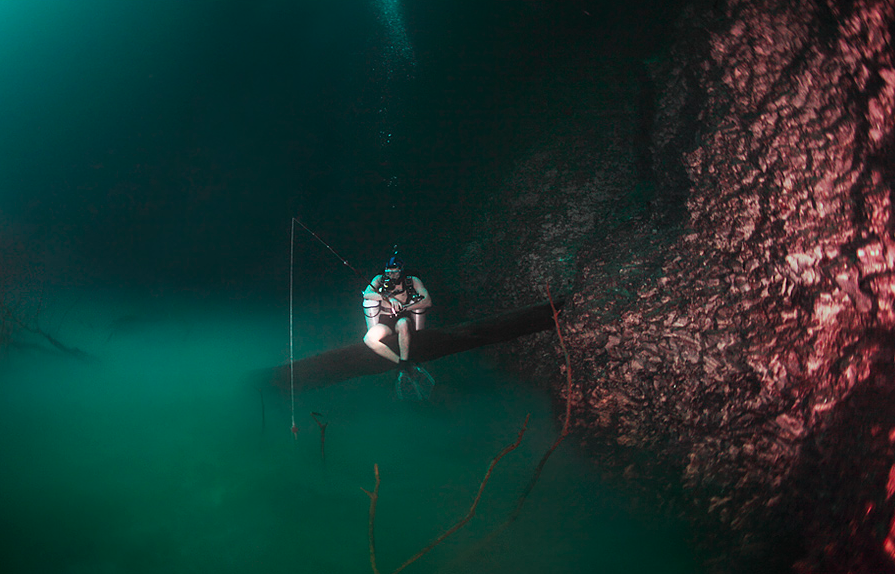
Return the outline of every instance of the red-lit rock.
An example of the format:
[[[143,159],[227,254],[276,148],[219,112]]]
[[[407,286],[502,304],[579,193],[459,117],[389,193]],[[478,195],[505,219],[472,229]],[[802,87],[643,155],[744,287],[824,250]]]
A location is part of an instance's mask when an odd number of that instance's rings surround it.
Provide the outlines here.
[[[573,425],[602,468],[617,467],[619,476],[660,478],[665,471],[676,473],[696,521],[728,535],[724,560],[713,562],[719,571],[735,571],[751,558],[804,572],[895,572],[895,445],[895,216],[892,205],[895,170],[895,4],[890,0],[823,2],[819,0],[728,0],[723,10],[688,15],[673,62],[655,75],[663,84],[651,151],[665,194],[656,198],[654,216],[621,223],[607,214],[620,191],[638,185],[626,164],[631,146],[599,129],[614,126],[625,135],[623,117],[595,128],[592,153],[567,156],[559,173],[560,151],[531,158],[502,200],[520,226],[515,237],[487,238],[482,230],[472,256],[498,246],[516,260],[480,267],[500,277],[471,277],[522,297],[534,296],[545,280],[574,290],[563,317],[574,372]],[[686,195],[684,232],[674,234],[674,218],[661,216]],[[578,264],[573,283],[567,261]]]
[[[591,331],[603,313],[596,303],[606,294],[599,282],[581,284],[567,317],[579,383],[578,425],[587,441],[604,442],[612,431],[623,446],[652,450],[661,458],[669,440],[687,454],[681,473],[697,504],[747,538],[762,530],[800,535],[808,550],[799,567],[805,572],[868,572],[895,567],[879,558],[891,549],[892,502],[881,505],[894,455],[891,443],[869,440],[859,449],[845,450],[837,433],[859,433],[885,421],[895,429],[895,330],[895,242],[893,238],[892,184],[895,105],[891,31],[895,18],[894,3],[868,0],[843,6],[793,1],[729,2],[724,16],[710,27],[704,60],[682,61],[670,78],[689,77],[691,85],[671,87],[664,103],[674,109],[675,98],[696,97],[702,102],[699,118],[690,118],[700,143],[679,153],[691,182],[688,206],[690,231],[677,242],[658,289],[650,285],[621,319],[598,327],[612,333],[603,349],[594,346]],[[837,475],[843,468],[826,460],[853,457],[864,470],[860,478]],[[866,414],[850,412],[868,396],[879,399]],[[827,497],[811,490],[827,488],[818,477],[828,480],[838,490]],[[780,505],[798,509],[797,517],[787,518]],[[599,372],[587,372],[596,354]],[[607,428],[606,420],[622,420],[616,428]]]

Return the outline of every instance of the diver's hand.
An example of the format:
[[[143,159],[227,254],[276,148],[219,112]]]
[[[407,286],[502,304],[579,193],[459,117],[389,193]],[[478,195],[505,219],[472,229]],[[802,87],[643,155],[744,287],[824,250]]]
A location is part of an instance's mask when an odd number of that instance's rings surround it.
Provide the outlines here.
[[[403,305],[395,298],[383,296],[382,302],[387,307],[387,311],[393,316],[399,313],[403,309]]]

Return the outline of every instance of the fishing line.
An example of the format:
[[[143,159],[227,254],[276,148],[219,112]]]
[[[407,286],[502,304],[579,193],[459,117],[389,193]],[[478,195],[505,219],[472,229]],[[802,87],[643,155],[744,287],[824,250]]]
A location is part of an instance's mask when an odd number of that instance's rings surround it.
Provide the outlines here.
[[[294,247],[295,223],[299,220],[292,218],[290,241],[290,269],[289,292],[289,336],[290,340],[289,349],[290,376],[291,413],[292,425],[291,430],[296,441],[298,430],[295,419],[294,367],[294,342],[293,313],[294,305],[293,301],[294,269]]]
[[[294,358],[294,254],[295,228],[296,223],[323,245],[347,267],[353,271],[362,281],[371,286],[373,282],[368,282],[363,275],[312,230],[296,217],[291,217],[290,249],[289,294],[289,338],[290,388],[292,432],[296,441],[298,430],[295,419]]]

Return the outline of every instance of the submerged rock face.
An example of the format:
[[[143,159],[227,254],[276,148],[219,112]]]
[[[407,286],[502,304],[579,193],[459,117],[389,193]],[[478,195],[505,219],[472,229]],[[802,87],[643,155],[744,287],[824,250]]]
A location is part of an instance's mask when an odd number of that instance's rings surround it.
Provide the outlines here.
[[[621,273],[637,278],[659,263],[633,265],[635,245],[660,240],[664,235],[651,236],[638,227],[632,235],[630,222],[644,218],[638,203],[649,191],[638,174],[637,144],[644,111],[636,96],[645,78],[644,69],[602,61],[588,71],[594,78],[577,82],[584,89],[577,108],[564,117],[551,119],[549,133],[527,153],[501,182],[498,191],[489,194],[471,239],[464,244],[459,265],[462,285],[484,286],[473,291],[474,298],[451,297],[460,303],[457,316],[473,318],[546,300],[548,286],[554,295],[572,293],[581,262],[595,260],[594,249],[600,253],[600,260],[610,269],[628,268]],[[555,333],[549,332],[514,342],[503,357],[527,357],[526,370],[544,379],[555,372],[558,356],[554,348]],[[620,293],[638,280],[617,281],[617,288]]]
[[[890,0],[732,0],[686,15],[673,58],[666,64],[652,62],[659,96],[650,151],[659,192],[641,216],[610,222],[607,201],[642,182],[628,169],[606,171],[606,166],[635,164],[635,136],[617,138],[619,146],[576,155],[573,169],[557,169],[537,155],[522,166],[491,213],[511,211],[518,228],[511,241],[482,232],[468,245],[469,269],[491,245],[509,248],[511,256],[477,268],[499,270],[500,288],[529,303],[538,283],[569,284],[563,257],[574,255],[573,295],[563,314],[574,376],[572,425],[602,467],[615,466],[625,477],[674,477],[660,498],[687,501],[690,516],[718,535],[713,541],[717,571],[747,571],[759,565],[768,570],[871,573],[895,571],[895,224],[892,206],[895,173],[895,3]],[[685,220],[662,216],[685,202]],[[557,400],[565,400],[562,376],[555,376]]]
[[[802,572],[878,572],[895,570],[895,248],[892,203],[895,168],[895,69],[892,64],[895,4],[889,0],[830,2],[807,0],[732,1],[690,30],[690,39],[669,71],[653,147],[660,179],[675,181],[675,156],[683,162],[689,179],[689,226],[670,251],[661,278],[641,290],[635,303],[617,319],[604,315],[605,286],[599,260],[583,264],[567,326],[576,378],[574,423],[595,450],[613,443],[631,451],[654,453],[656,467],[678,468],[686,497],[735,534],[744,555],[755,549],[760,560],[783,550],[781,567],[796,564]],[[681,149],[682,134],[698,136]],[[788,548],[772,548],[784,536]]]

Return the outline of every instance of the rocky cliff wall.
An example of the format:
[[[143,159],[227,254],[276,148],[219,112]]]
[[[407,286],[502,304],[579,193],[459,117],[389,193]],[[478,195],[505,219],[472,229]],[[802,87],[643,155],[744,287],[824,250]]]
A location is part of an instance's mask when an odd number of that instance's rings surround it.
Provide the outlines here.
[[[657,251],[648,245],[668,243],[668,232],[660,233],[650,226],[648,210],[654,190],[649,178],[644,176],[639,154],[648,151],[643,126],[652,116],[652,108],[643,105],[641,94],[649,81],[643,63],[623,60],[603,60],[589,69],[590,79],[577,83],[577,104],[550,121],[543,137],[523,156],[496,189],[485,192],[472,235],[462,245],[459,268],[460,284],[476,286],[472,299],[461,293],[450,298],[459,303],[457,315],[472,317],[546,300],[548,285],[554,295],[573,293],[581,263],[599,261],[612,281],[607,284],[607,303],[617,307],[633,300],[636,289],[660,264],[649,256]],[[555,374],[560,355],[554,344],[555,334],[543,333],[509,344],[500,355],[523,359],[534,380],[544,380]]]
[[[892,57],[895,4],[890,0],[733,0],[692,10],[683,20],[673,58],[652,63],[658,96],[650,153],[654,163],[652,178],[635,170],[641,141],[620,107],[600,120],[582,114],[569,130],[534,152],[506,182],[466,253],[470,280],[492,285],[493,297],[521,303],[540,295],[546,282],[574,293],[564,315],[574,374],[572,425],[600,467],[655,488],[658,502],[685,501],[686,512],[713,537],[714,568],[720,571],[772,570],[810,572],[895,572],[895,251],[891,202],[895,172],[895,73]],[[556,350],[546,334],[520,346],[518,351],[550,365]],[[564,400],[561,376],[556,375],[557,401]],[[618,88],[635,92],[643,86],[628,81]]]
[[[723,8],[688,18],[688,38],[668,72],[653,146],[660,181],[676,182],[675,156],[683,163],[690,183],[687,205],[689,228],[670,250],[660,279],[640,290],[636,303],[617,320],[605,321],[599,262],[584,262],[573,305],[566,316],[577,379],[575,424],[595,449],[613,442],[627,449],[655,454],[650,464],[679,470],[687,499],[735,534],[741,558],[752,553],[758,561],[778,556],[784,569],[791,559],[805,572],[893,570],[895,451],[895,337],[895,246],[892,215],[893,129],[895,122],[895,71],[892,60],[892,35],[895,7],[891,1],[828,2],[824,1],[731,1]]]

